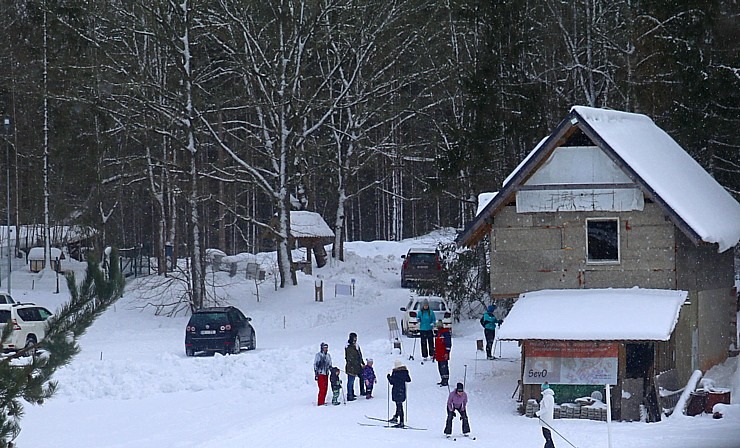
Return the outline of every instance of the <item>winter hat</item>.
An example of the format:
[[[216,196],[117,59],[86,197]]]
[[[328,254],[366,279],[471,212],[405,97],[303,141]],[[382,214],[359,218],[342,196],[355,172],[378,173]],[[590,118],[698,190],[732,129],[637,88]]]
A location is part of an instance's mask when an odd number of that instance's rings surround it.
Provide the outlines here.
[[[401,360],[400,359],[396,359],[394,362],[394,369],[396,369],[400,368],[404,366]]]
[[[324,348],[328,348],[328,344],[324,342],[323,341],[320,345],[320,347],[323,351]]]
[[[439,328],[443,328],[444,325],[442,320],[438,320],[436,323],[436,327]]]
[[[422,303],[422,307],[425,306],[429,306],[429,301],[426,299],[424,299]]]
[[[456,386],[456,391],[460,392],[464,391],[464,387],[463,383],[459,382],[458,382]]]
[[[349,339],[348,342],[352,343],[352,342],[357,340],[357,334],[353,332],[352,331],[349,335]]]
[[[541,384],[541,391],[543,391],[547,389],[550,389],[550,387],[548,383],[546,382]]]
[[[374,361],[373,360],[372,358],[367,358],[366,360],[366,364],[371,365],[372,365]]]
[[[487,308],[487,310],[489,313],[493,313],[496,308],[496,306],[494,305],[490,305]]]

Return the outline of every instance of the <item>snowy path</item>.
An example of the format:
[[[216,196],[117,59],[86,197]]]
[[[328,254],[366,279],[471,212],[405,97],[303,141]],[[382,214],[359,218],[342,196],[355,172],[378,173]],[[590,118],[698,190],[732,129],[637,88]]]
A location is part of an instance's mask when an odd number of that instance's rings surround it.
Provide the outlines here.
[[[186,317],[164,318],[134,309],[135,288],[95,324],[82,341],[83,352],[68,366],[58,372],[59,393],[43,406],[27,406],[18,443],[19,448],[141,448],[186,447],[217,448],[237,446],[312,447],[345,446],[349,443],[383,447],[446,446],[450,443],[442,437],[448,388],[439,388],[436,363],[422,363],[418,345],[414,361],[407,360],[414,340],[404,338],[404,355],[391,354],[385,317],[399,315],[411,292],[399,288],[400,256],[413,241],[401,243],[356,243],[348,245],[353,252],[345,263],[320,270],[325,283],[325,303],[313,301],[314,278],[301,276],[299,286],[275,293],[267,282],[261,286],[262,300],[257,304],[251,283],[236,283],[225,275],[223,293],[250,316],[257,331],[258,350],[238,355],[186,358],[183,346]],[[469,442],[502,447],[541,447],[543,442],[537,421],[518,415],[513,395],[520,366],[518,362],[476,361],[476,340],[483,337],[477,320],[455,324],[451,365],[451,384],[462,381],[466,363],[470,424],[479,441]],[[707,416],[674,419],[657,424],[613,423],[613,447],[658,448],[693,447],[740,448],[740,412],[719,421]],[[373,400],[361,398],[347,405],[318,407],[311,363],[321,341],[329,343],[334,364],[344,369],[343,349],[349,331],[357,332],[364,356],[374,358],[378,381]],[[357,425],[367,415],[385,417],[388,413],[386,374],[399,356],[408,365],[412,379],[409,390],[407,423],[428,431],[403,431]],[[585,420],[556,420],[556,429],[579,448],[607,448],[607,432],[605,423]],[[33,300],[54,308],[62,295],[49,294],[40,283],[30,292],[30,282],[13,276],[19,297],[27,286],[23,300]],[[350,282],[357,279],[357,297],[333,297],[333,284]],[[503,344],[504,357],[519,357],[516,343]],[[570,446],[556,437],[558,448]],[[454,432],[460,432],[460,422],[456,419]]]

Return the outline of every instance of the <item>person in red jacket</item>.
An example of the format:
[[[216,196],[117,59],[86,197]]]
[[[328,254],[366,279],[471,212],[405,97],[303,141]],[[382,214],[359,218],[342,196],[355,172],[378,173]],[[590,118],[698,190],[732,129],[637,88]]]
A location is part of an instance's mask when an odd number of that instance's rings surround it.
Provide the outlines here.
[[[449,376],[449,368],[448,364],[451,348],[451,335],[448,328],[445,328],[442,321],[438,320],[436,324],[437,330],[434,347],[435,347],[434,355],[434,359],[437,363],[441,381],[437,384],[441,387],[448,386]]]

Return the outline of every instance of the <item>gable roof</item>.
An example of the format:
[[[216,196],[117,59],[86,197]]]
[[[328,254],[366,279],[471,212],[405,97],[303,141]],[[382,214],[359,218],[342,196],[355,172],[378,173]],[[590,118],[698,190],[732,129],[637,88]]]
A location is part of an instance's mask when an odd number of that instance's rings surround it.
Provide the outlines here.
[[[322,217],[318,213],[307,211],[290,211],[290,230],[292,238],[320,238],[324,237],[328,238],[335,237],[334,233]]]
[[[535,291],[521,294],[496,335],[502,340],[641,340],[664,341],[669,340],[679,317],[680,310],[688,295],[686,291],[631,288],[627,289],[576,289]],[[558,320],[557,316],[568,317]]]
[[[575,106],[549,137],[543,139],[508,177],[499,193],[467,226],[456,240],[458,245],[467,246],[475,245],[489,232],[493,216],[510,201],[523,183],[539,169],[557,147],[565,143],[579,129],[626,173],[646,196],[661,206],[672,221],[694,244],[709,243],[718,245],[718,251],[722,252],[735,246],[740,240],[740,204],[685,151],[666,133],[645,115],[579,106]]]

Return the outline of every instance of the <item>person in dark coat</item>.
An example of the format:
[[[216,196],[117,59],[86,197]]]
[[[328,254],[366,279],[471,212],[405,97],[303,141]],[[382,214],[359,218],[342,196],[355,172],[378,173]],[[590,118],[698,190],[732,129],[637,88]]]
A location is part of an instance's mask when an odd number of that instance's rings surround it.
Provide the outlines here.
[[[470,430],[467,412],[467,405],[468,399],[467,395],[464,391],[464,387],[463,383],[457,383],[456,389],[449,394],[447,402],[447,416],[446,425],[444,431],[445,435],[450,436],[452,432],[452,421],[458,411],[462,422],[462,431],[465,436],[470,432]]]
[[[353,401],[357,399],[354,392],[354,383],[356,378],[361,377],[364,366],[363,358],[361,350],[357,342],[357,334],[353,332],[349,334],[347,346],[345,348],[345,361],[346,359],[345,371],[347,375],[347,401]],[[360,395],[365,395],[365,387],[364,383],[361,379],[359,382]]]
[[[451,347],[452,343],[449,329],[444,327],[443,323],[440,319],[436,324],[437,328],[437,333],[435,341],[435,348],[434,359],[436,360],[441,380],[437,384],[441,387],[448,386],[449,374],[449,367],[448,363],[450,356]]]
[[[396,360],[392,372],[387,375],[387,378],[392,387],[391,394],[391,399],[396,403],[396,412],[389,422],[395,424],[394,427],[404,427],[404,415],[403,404],[407,397],[406,390],[406,383],[411,382],[411,379],[407,368],[400,360]]]

